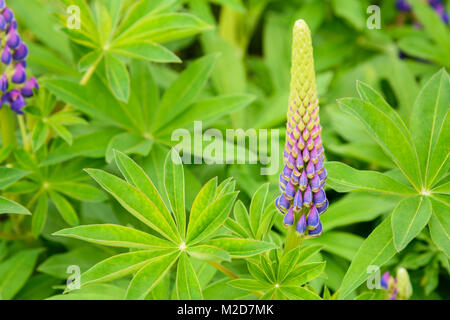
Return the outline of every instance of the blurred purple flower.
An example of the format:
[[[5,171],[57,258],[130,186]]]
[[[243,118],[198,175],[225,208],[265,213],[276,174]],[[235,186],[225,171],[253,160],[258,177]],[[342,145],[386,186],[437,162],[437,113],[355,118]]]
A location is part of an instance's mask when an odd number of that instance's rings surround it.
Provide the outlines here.
[[[14,17],[14,13],[6,5],[5,0],[0,0],[0,36],[2,40],[0,50],[1,54],[0,59],[4,66],[4,71],[0,78],[0,91],[1,99],[0,108],[4,105],[9,105],[12,110],[19,114],[23,114],[22,110],[26,103],[25,98],[33,97],[34,91],[40,88],[35,77],[27,79],[26,67],[27,67],[26,59],[28,55],[28,47],[22,40],[17,30],[17,22]]]

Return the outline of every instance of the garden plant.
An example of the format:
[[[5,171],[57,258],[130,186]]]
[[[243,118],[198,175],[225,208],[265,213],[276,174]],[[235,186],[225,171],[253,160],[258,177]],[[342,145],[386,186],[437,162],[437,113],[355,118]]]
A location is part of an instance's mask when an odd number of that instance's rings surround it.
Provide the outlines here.
[[[446,0],[0,0],[0,300],[356,300],[446,300],[450,298],[450,77],[450,32]]]

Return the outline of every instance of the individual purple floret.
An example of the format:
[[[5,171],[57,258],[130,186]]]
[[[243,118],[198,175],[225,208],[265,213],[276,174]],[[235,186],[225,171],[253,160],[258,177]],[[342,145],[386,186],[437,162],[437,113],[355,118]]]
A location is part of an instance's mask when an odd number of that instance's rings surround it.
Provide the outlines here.
[[[0,0],[0,39],[2,40],[0,50],[0,59],[3,66],[3,72],[0,78],[0,92],[1,96],[0,105],[0,109],[4,105],[9,105],[12,110],[19,114],[23,113],[22,109],[26,106],[25,98],[33,97],[34,90],[40,89],[36,78],[27,78],[26,63],[26,59],[28,55],[28,46],[23,42],[17,29],[17,22],[14,17],[14,13],[6,5],[5,0]]]

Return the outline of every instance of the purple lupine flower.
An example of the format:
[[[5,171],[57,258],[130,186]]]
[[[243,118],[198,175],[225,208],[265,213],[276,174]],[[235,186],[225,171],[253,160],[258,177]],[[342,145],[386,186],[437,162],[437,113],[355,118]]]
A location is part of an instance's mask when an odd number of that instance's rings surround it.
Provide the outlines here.
[[[26,103],[25,98],[33,97],[34,91],[40,88],[35,77],[27,79],[26,67],[27,67],[26,59],[28,55],[28,48],[21,38],[17,30],[17,22],[14,17],[14,13],[6,5],[5,0],[0,0],[0,29],[2,41],[0,51],[0,60],[5,66],[4,71],[0,78],[0,88],[1,100],[0,109],[3,105],[8,104],[12,110],[19,114],[23,114],[22,110]]]
[[[295,23],[294,32],[291,89],[287,119],[286,143],[284,153],[284,167],[279,179],[279,183],[282,194],[276,199],[276,205],[280,212],[285,215],[283,222],[287,227],[296,225],[296,230],[300,235],[314,237],[321,235],[323,227],[319,217],[328,209],[328,201],[325,194],[324,187],[327,175],[324,165],[324,151],[321,136],[322,129],[320,124],[312,47],[309,28],[302,19]]]

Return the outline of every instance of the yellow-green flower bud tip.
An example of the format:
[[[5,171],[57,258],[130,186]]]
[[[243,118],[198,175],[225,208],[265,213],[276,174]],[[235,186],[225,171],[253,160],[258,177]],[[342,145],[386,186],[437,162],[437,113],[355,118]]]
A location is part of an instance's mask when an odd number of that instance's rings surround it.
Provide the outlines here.
[[[397,299],[400,300],[408,300],[411,296],[413,291],[409,276],[407,270],[403,268],[399,268],[397,271],[397,284],[398,290]]]
[[[293,30],[292,62],[291,71],[291,83],[289,105],[288,120],[297,112],[296,117],[309,118],[314,121],[318,114],[313,111],[318,107],[316,81],[314,66],[313,50],[310,30],[306,22],[300,19],[295,24]]]

